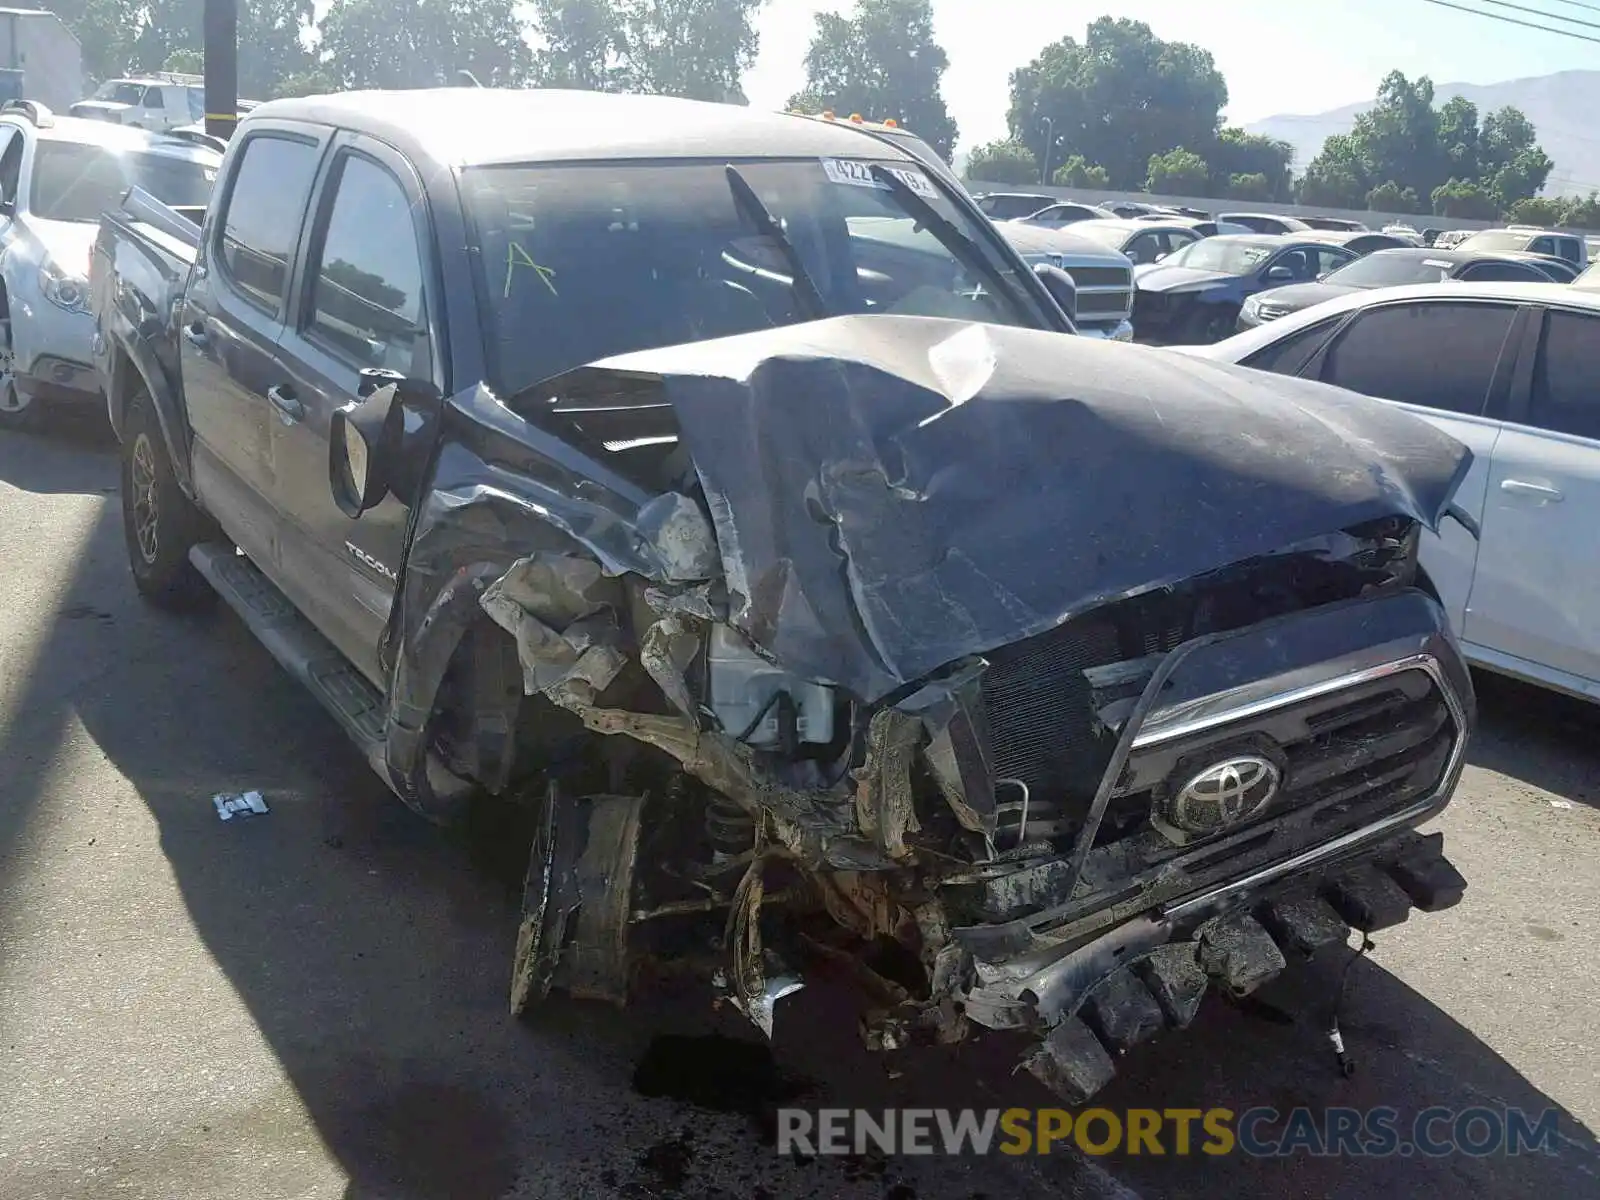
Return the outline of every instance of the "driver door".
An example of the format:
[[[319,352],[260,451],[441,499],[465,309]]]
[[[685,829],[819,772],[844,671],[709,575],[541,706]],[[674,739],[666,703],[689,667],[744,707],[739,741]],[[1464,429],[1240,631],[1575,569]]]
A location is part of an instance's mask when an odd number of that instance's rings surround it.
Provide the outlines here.
[[[269,394],[275,411],[272,431],[276,475],[274,501],[284,523],[280,552],[280,586],[355,666],[381,687],[378,645],[392,605],[404,551],[408,509],[391,496],[354,521],[335,506],[329,484],[329,432],[333,412],[358,398],[362,369],[378,368],[444,385],[435,375],[434,339],[429,330],[426,280],[432,255],[420,182],[407,162],[390,148],[355,135],[341,135],[319,184],[306,248],[293,292],[295,304],[277,353],[282,376]]]

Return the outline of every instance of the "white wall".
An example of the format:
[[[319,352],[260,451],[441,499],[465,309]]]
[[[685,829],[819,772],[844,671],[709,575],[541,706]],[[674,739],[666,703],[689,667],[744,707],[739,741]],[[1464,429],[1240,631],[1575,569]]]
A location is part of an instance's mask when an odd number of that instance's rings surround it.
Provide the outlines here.
[[[39,100],[57,112],[65,113],[70,105],[84,98],[85,93],[80,44],[54,13],[39,13],[15,17],[20,61],[16,64],[24,70],[24,98]]]

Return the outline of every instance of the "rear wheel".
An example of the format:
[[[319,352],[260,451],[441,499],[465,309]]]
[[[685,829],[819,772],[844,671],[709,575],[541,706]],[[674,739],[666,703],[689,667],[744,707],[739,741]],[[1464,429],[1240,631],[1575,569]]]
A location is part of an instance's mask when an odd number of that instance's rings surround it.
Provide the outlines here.
[[[126,546],[135,585],[144,597],[160,607],[179,609],[196,607],[215,595],[188,558],[189,550],[197,543],[217,537],[214,526],[178,487],[149,395],[142,390],[131,398],[126,414],[122,452],[122,505]]]
[[[38,401],[17,390],[15,379],[15,362],[11,336],[11,324],[9,318],[0,318],[0,429],[16,431],[36,431],[43,424],[43,407]]]

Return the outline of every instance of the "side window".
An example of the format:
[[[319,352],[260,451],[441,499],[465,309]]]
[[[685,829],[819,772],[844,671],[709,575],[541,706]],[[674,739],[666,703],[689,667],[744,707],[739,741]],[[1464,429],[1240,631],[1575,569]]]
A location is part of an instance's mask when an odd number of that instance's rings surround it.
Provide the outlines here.
[[[1465,281],[1505,281],[1528,282],[1548,281],[1547,277],[1534,269],[1507,262],[1482,262],[1469,267],[1455,278]]]
[[[1316,251],[1316,274],[1320,276],[1334,271],[1352,260],[1351,256],[1340,253],[1332,248]]]
[[[1342,318],[1333,318],[1312,325],[1282,338],[1243,360],[1242,365],[1283,375],[1297,375],[1333,331]]]
[[[358,367],[384,367],[411,375],[416,351],[425,340],[422,273],[415,225],[407,193],[389,172],[367,158],[348,153],[342,161],[312,286],[306,326],[309,333]]]
[[[314,144],[267,134],[256,134],[244,145],[232,180],[220,232],[220,258],[227,277],[243,295],[273,312],[277,312],[286,288],[288,265],[296,241],[319,158]]]
[[[1548,255],[1553,255],[1557,253],[1554,240],[1548,237],[1541,237],[1534,239],[1526,248],[1533,253]]]
[[[163,108],[163,93],[161,88],[156,86],[150,86],[145,88],[138,102],[140,107],[159,109]]]
[[[1123,252],[1136,264],[1153,263],[1161,253],[1155,234],[1145,233],[1137,236],[1125,247]]]
[[[1461,414],[1481,414],[1515,313],[1515,306],[1448,302],[1388,305],[1365,312],[1332,346],[1324,364],[1322,380],[1373,396]]]
[[[1169,251],[1175,251],[1187,246],[1200,238],[1197,234],[1177,231],[1173,231],[1168,235]]]
[[[1570,262],[1583,262],[1586,258],[1582,245],[1575,238],[1563,238],[1560,243],[1559,252],[1560,256]]]
[[[1600,440],[1600,395],[1594,382],[1600,378],[1600,318],[1552,309],[1547,315],[1533,380],[1528,423],[1542,428]]]
[[[0,170],[0,200],[15,202],[18,198],[21,162],[24,146],[24,136],[13,126],[0,124]]]

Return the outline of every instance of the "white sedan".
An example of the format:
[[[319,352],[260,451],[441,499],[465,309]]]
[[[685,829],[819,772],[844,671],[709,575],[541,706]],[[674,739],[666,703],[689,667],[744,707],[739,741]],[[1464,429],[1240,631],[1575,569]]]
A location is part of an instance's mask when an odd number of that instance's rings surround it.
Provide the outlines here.
[[[1312,307],[1212,345],[1184,348],[1192,355],[1329,382],[1399,404],[1469,444],[1475,457],[1456,502],[1480,533],[1477,539],[1455,521],[1423,539],[1422,564],[1473,664],[1600,701],[1600,293],[1557,284],[1449,283],[1363,291]]]

